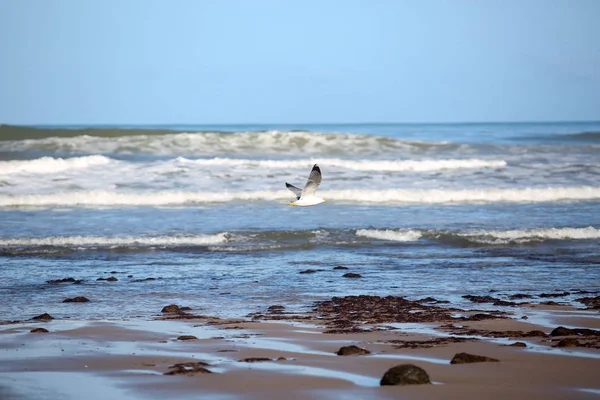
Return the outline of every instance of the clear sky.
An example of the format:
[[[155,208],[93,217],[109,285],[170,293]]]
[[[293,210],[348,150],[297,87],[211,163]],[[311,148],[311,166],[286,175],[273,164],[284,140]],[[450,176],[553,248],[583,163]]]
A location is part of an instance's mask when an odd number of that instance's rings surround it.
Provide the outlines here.
[[[413,0],[0,0],[0,123],[26,124],[47,123],[133,124],[206,123],[414,122],[489,121],[600,120],[600,1],[596,0]]]

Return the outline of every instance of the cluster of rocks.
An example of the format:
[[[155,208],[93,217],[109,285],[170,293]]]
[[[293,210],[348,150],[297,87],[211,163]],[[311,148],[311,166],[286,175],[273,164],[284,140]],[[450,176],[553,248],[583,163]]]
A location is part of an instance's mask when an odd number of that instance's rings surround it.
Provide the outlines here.
[[[328,329],[325,333],[340,333],[359,332],[363,330],[360,326],[364,324],[371,324],[413,322],[429,322],[448,321],[452,320],[451,312],[456,310],[449,308],[444,308],[431,305],[424,305],[417,301],[408,300],[402,297],[391,296],[383,297],[367,295],[359,296],[334,297],[330,300],[317,302],[313,310],[319,318],[327,322]]]
[[[595,348],[600,348],[600,330],[596,330],[584,328],[577,328],[573,329],[560,326],[553,330],[550,334],[551,337],[566,337],[557,341],[555,346],[562,348],[578,347]]]

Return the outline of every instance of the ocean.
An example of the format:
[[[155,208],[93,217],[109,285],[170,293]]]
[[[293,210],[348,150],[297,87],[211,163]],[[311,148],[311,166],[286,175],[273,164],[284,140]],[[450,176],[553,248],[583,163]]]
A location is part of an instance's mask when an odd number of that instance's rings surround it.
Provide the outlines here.
[[[161,307],[172,303],[193,308],[194,313],[234,318],[263,312],[271,305],[282,305],[292,312],[309,311],[314,301],[355,294],[404,296],[412,300],[429,296],[459,304],[464,294],[596,291],[600,288],[600,122],[546,123],[230,125],[0,127],[0,320],[27,319],[47,311],[56,318],[99,320],[148,319],[160,314]],[[285,188],[286,181],[302,188],[314,163],[319,165],[324,177],[317,193],[329,202],[313,207],[287,207],[295,196]],[[90,303],[73,305],[61,301],[74,296],[88,296]],[[46,283],[71,276],[82,283]],[[361,274],[362,278],[344,278],[347,272]],[[570,293],[559,300],[572,301]],[[98,280],[114,276],[118,281]]]

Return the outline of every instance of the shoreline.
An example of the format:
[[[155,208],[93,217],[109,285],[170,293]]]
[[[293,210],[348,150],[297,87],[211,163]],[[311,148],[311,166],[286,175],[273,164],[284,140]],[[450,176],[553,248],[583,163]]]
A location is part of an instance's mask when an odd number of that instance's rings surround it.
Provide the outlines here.
[[[0,398],[38,399],[40,390],[52,397],[141,399],[148,398],[248,398],[252,399],[307,398],[440,399],[498,398],[591,399],[600,395],[600,383],[597,372],[600,365],[600,318],[597,309],[584,310],[565,305],[540,305],[524,304],[503,308],[498,313],[446,308],[408,301],[402,298],[379,298],[375,296],[349,296],[324,302],[311,313],[288,314],[281,308],[272,305],[265,313],[242,319],[223,319],[179,311],[151,320],[91,321],[79,320],[23,321],[0,325]],[[379,386],[380,379],[389,368],[401,364],[415,364],[430,375],[432,385]],[[457,365],[449,364],[455,354],[463,352],[493,358],[500,361]],[[337,356],[341,347],[354,345],[371,353],[363,355]],[[580,331],[566,331],[561,336],[551,336],[558,326]],[[562,339],[571,339],[563,342],[577,347],[555,347]],[[49,333],[30,333],[33,328],[46,328]],[[525,347],[509,346],[516,342],[524,343]],[[451,319],[441,310],[451,310]]]

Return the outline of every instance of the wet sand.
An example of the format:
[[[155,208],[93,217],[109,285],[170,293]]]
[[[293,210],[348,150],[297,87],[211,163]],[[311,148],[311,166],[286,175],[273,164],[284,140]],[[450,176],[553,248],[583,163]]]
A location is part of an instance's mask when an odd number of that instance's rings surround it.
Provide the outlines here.
[[[251,318],[228,320],[188,314],[166,314],[150,321],[80,321],[56,319],[48,322],[25,321],[0,325],[0,399],[107,399],[186,398],[303,399],[443,399],[597,399],[600,395],[600,337],[597,332],[600,327],[599,310],[584,310],[566,306],[521,305],[503,311],[507,315],[480,320],[448,319],[437,314],[429,322],[377,322],[355,319],[347,333],[332,333],[331,324],[340,322],[317,313],[287,315],[278,310]],[[427,372],[433,384],[404,386],[380,386],[380,379],[389,368],[405,363],[415,364]],[[587,336],[572,333],[568,337],[579,340],[578,347],[555,347],[565,337],[548,335],[558,326],[593,329]],[[466,364],[449,364],[454,355],[461,352],[494,358],[500,361]],[[336,356],[339,347],[351,345],[368,350],[371,354],[355,356]],[[167,375],[175,364],[184,364],[179,369],[188,373]],[[473,316],[477,311],[453,311],[456,315]],[[32,328],[46,328],[49,333],[31,333]],[[526,347],[508,346],[516,341],[525,343]],[[197,339],[180,340],[191,335]]]

